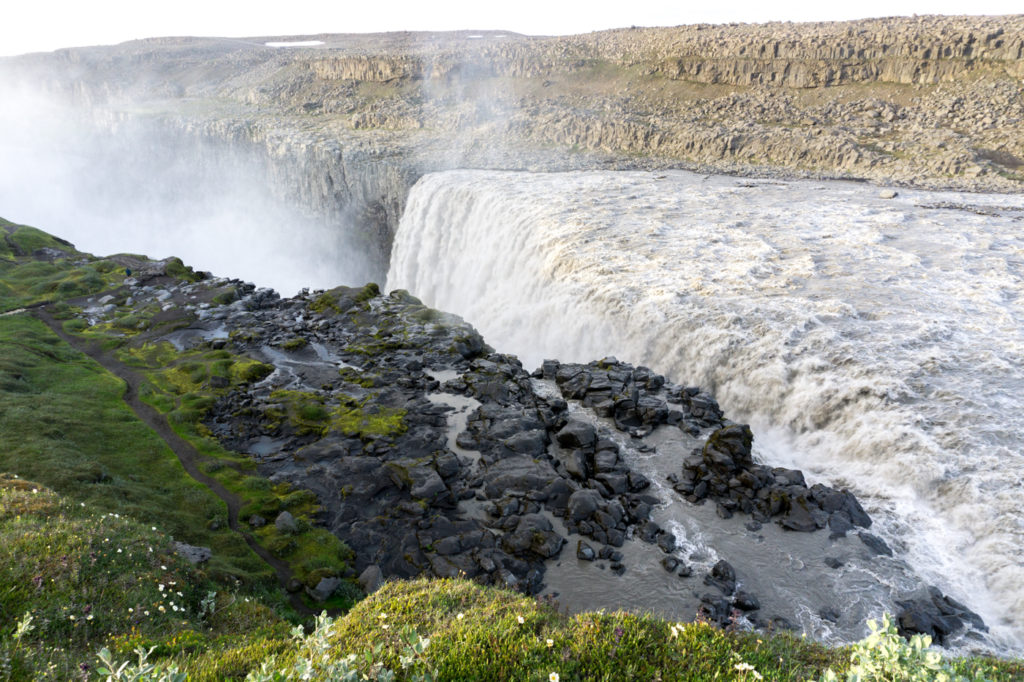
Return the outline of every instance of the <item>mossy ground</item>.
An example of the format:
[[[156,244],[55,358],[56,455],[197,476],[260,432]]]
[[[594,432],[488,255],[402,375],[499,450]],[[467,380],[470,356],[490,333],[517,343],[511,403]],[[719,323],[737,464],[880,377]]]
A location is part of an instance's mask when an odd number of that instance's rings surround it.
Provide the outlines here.
[[[289,564],[296,578],[312,588],[322,577],[343,576],[352,559],[351,550],[335,536],[316,524],[315,519],[320,510],[316,497],[307,491],[297,490],[286,484],[275,484],[257,475],[255,463],[248,457],[225,449],[201,421],[216,399],[228,391],[264,378],[273,371],[273,367],[252,359],[234,355],[223,349],[199,348],[179,352],[167,342],[124,347],[119,354],[123,359],[144,370],[149,381],[140,391],[140,398],[168,416],[171,427],[206,459],[201,468],[241,498],[243,506],[239,516],[243,523],[255,514],[271,521],[254,532],[260,543]],[[326,410],[314,410],[315,402],[296,406],[293,419],[311,429],[321,429],[318,420],[327,419]],[[272,523],[281,511],[288,511],[298,520],[299,530],[293,533],[282,532]],[[349,590],[325,605],[332,608],[344,608],[351,605],[356,591]]]
[[[360,399],[342,394],[329,396],[310,392],[290,390],[278,390],[269,395],[275,406],[265,411],[264,417],[268,419],[267,428],[273,430],[286,423],[299,435],[314,435],[322,437],[334,430],[346,436],[368,440],[405,433],[408,427],[405,422],[406,410],[372,404],[372,395]]]

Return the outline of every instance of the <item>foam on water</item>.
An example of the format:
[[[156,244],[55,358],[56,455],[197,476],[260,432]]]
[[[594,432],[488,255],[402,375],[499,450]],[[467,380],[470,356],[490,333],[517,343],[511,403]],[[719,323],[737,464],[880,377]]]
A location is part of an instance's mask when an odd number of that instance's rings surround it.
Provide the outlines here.
[[[980,612],[992,629],[992,645],[1007,653],[1024,651],[1024,352],[1024,197],[904,191],[895,199],[880,199],[875,188],[855,183],[753,181],[688,173],[594,172],[560,174],[456,171],[427,175],[413,188],[395,241],[388,286],[415,291],[428,304],[465,316],[494,346],[519,354],[528,367],[547,357],[586,362],[609,354],[665,372],[676,382],[701,385],[713,391],[731,418],[752,422],[759,455],[769,462],[803,468],[810,478],[851,487],[866,503],[882,535],[928,580]]]

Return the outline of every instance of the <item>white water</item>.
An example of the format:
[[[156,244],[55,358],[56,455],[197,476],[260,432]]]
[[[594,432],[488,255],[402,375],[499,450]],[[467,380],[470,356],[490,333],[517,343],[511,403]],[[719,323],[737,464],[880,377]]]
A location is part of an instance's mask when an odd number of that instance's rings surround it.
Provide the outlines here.
[[[992,630],[991,644],[1006,654],[1024,651],[1024,300],[1024,197],[904,191],[895,199],[880,199],[877,188],[854,183],[752,181],[687,173],[595,172],[560,174],[455,171],[425,176],[412,190],[395,243],[387,286],[412,290],[428,304],[466,317],[496,348],[519,354],[528,368],[549,357],[583,362],[609,355],[654,368],[678,382],[710,388],[732,418],[753,423],[760,456],[772,463],[800,467],[813,479],[851,487],[866,503],[882,534],[924,577],[981,614]],[[956,202],[995,209],[997,215],[917,206]]]

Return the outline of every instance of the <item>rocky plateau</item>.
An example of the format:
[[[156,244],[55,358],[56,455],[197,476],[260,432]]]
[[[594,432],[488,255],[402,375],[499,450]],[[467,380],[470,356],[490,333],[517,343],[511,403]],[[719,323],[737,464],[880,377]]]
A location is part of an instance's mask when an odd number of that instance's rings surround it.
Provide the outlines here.
[[[540,37],[498,32],[408,33],[292,37],[323,42],[316,47],[268,47],[271,39],[158,38],[105,47],[69,49],[0,60],[0,83],[46,91],[72,104],[90,123],[120,139],[145,131],[147,144],[132,143],[128,148],[154,153],[154,145],[174,148],[174,157],[199,164],[207,153],[246,153],[264,169],[271,190],[361,237],[369,261],[383,274],[408,189],[425,172],[454,168],[561,170],[592,168],[685,168],[739,174],[853,178],[898,185],[1020,192],[1024,178],[1024,16],[980,17],[924,16],[813,24],[776,23],[617,29],[578,36]]]

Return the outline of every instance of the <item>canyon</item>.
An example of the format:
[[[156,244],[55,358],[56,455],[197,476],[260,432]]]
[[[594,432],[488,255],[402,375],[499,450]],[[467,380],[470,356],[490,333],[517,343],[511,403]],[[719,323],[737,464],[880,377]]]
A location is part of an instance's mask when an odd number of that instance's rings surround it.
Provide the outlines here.
[[[682,168],[738,174],[846,178],[917,187],[1018,192],[1024,182],[1024,107],[1020,85],[1024,72],[1023,17],[940,17],[936,16],[812,24],[776,24],[617,29],[579,36],[535,37],[496,32],[410,33],[276,37],[274,45],[303,40],[323,43],[315,46],[268,47],[272,39],[159,38],[106,47],[72,49],[0,60],[0,70],[10,91],[46,92],[121,139],[158,132],[179,157],[201,164],[208,147],[226,147],[249,156],[264,172],[268,189],[333,224],[346,224],[381,279],[409,188],[427,172],[457,168],[544,170]]]
[[[896,231],[901,221],[927,234],[940,215],[990,215],[1002,222],[988,250],[1006,254],[991,296],[1012,307],[1018,285],[1012,228],[1024,182],[1024,16],[891,18],[840,23],[625,28],[578,36],[532,37],[498,31],[160,39],[0,59],[0,87],[4,94],[0,212],[55,231],[86,249],[114,251],[88,242],[109,225],[115,242],[137,251],[153,249],[123,239],[150,230],[191,265],[281,289],[286,298],[238,280],[208,278],[186,286],[155,275],[156,288],[116,291],[113,306],[83,315],[90,326],[109,324],[142,306],[173,305],[189,313],[188,335],[163,338],[181,350],[227,347],[275,367],[274,381],[222,393],[203,424],[229,449],[251,453],[263,476],[316,493],[324,510],[318,521],[351,544],[365,589],[388,577],[461,574],[539,594],[546,581],[573,607],[592,607],[594,594],[622,591],[647,609],[671,593],[670,618],[702,612],[716,622],[801,628],[829,641],[851,641],[880,604],[901,614],[908,631],[929,632],[958,646],[1017,651],[1019,618],[1000,611],[992,640],[980,617],[913,571],[894,506],[873,498],[870,518],[837,473],[818,461],[807,481],[792,459],[773,462],[715,402],[723,393],[744,420],[778,412],[779,422],[755,424],[753,439],[782,423],[812,441],[840,414],[859,425],[861,402],[885,402],[900,391],[826,384],[822,401],[787,407],[787,388],[772,389],[773,408],[751,387],[775,365],[774,349],[738,375],[737,342],[672,348],[660,320],[679,317],[643,299],[677,285],[643,278],[645,292],[620,279],[648,245],[690,243],[641,216],[637,231],[602,222],[609,215],[657,215],[670,196],[710,197],[709,216],[719,196],[747,207],[769,194],[797,222],[810,235],[803,205],[821,202],[838,234],[851,226],[853,252],[891,241],[913,253],[913,239]],[[709,267],[749,273],[757,293],[805,281],[773,262],[772,229],[752,246],[742,228],[771,221],[745,213],[696,230],[707,238],[687,253],[710,289],[721,281]],[[380,434],[345,432],[318,439],[287,419],[298,396],[335,409],[364,398],[375,411],[402,410],[408,429]],[[735,311],[722,306],[726,339],[741,318],[760,333],[777,322],[783,347],[801,335],[786,326],[800,315],[784,309],[757,327],[767,304],[753,296]],[[890,309],[827,308],[794,325],[813,331],[822,320],[876,321]],[[808,258],[822,277],[847,277],[850,266],[826,246]],[[587,225],[530,257],[544,222]],[[78,201],[65,229],[35,211],[58,197]],[[516,318],[513,299],[524,294],[565,309]],[[848,614],[826,608],[851,585],[864,596]],[[1016,582],[1012,549],[999,552],[999,587]],[[677,525],[666,510],[711,501],[688,512],[703,532]],[[925,267],[945,254],[895,257],[894,268]],[[213,295],[232,290],[228,302],[199,309],[188,297]],[[890,220],[886,202],[909,215],[927,210],[930,222]],[[868,532],[877,508],[897,547]],[[508,335],[475,332],[494,310]],[[756,565],[764,545],[783,550],[773,569]],[[750,283],[738,277],[735,290],[715,290],[715,302],[731,302]],[[466,321],[437,311],[470,298]],[[889,448],[908,458],[913,450],[897,428]],[[822,369],[793,366],[782,374],[817,378]],[[986,228],[968,221],[971,241],[984,245]],[[562,348],[583,349],[574,357],[533,355]],[[824,364],[860,368],[852,353]],[[76,161],[76,173],[52,172],[65,158]],[[1004,487],[987,479],[989,497],[1006,498]],[[630,316],[639,300],[647,317],[642,328]],[[634,232],[652,236],[646,247],[624,238]],[[616,258],[587,244],[620,245]],[[1015,371],[1019,358],[1010,351],[998,360]],[[798,239],[778,251],[788,255],[807,247]],[[512,339],[523,362],[503,353]],[[34,182],[44,198],[25,202]],[[671,294],[683,301],[690,277]],[[600,297],[583,282],[605,282]],[[707,245],[719,261],[700,261]],[[247,258],[250,271],[230,270]]]

